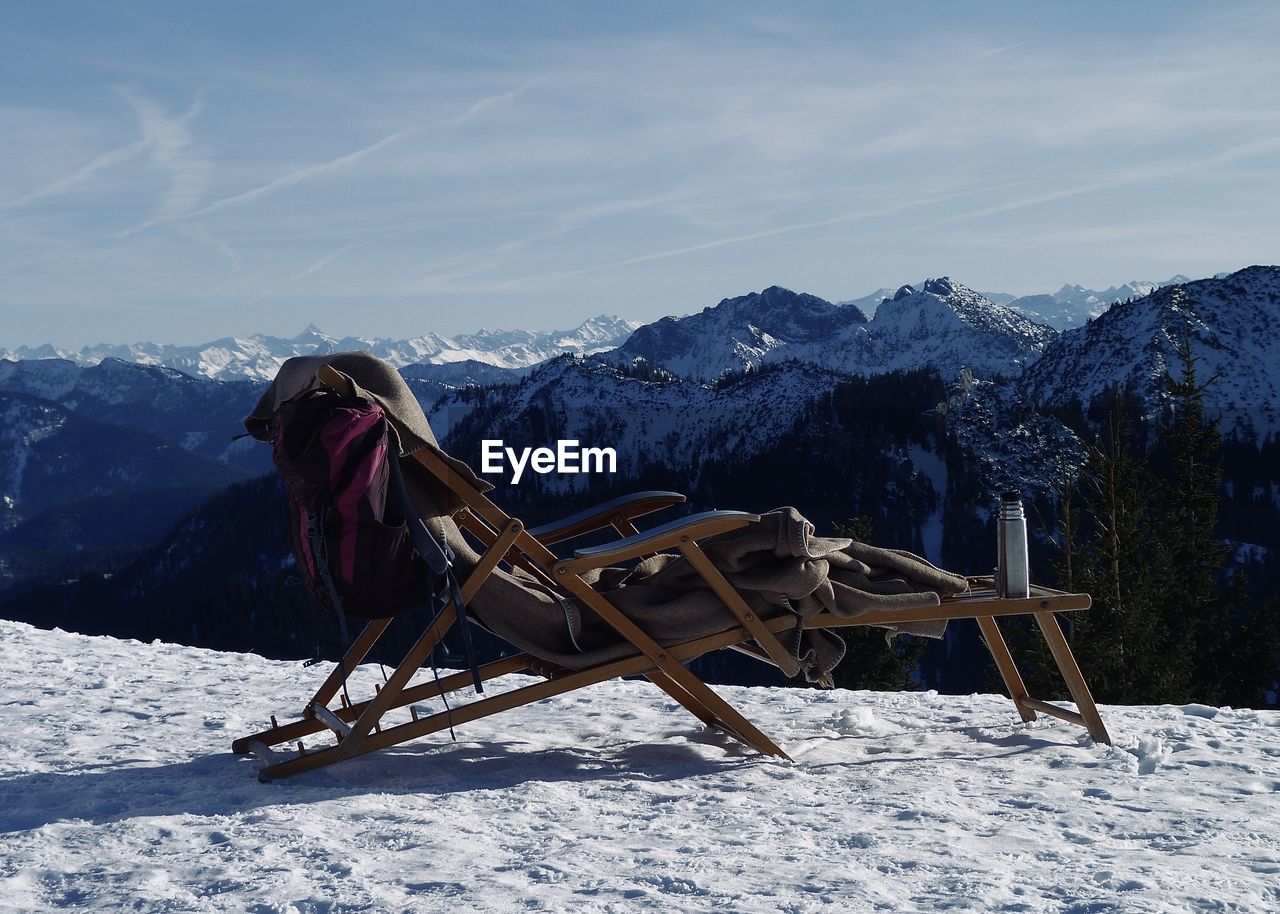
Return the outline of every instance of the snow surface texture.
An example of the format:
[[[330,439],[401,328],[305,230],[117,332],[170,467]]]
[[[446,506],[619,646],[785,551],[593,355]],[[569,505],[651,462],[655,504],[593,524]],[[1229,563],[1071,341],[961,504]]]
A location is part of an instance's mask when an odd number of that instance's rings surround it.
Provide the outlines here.
[[[895,910],[1107,912],[1273,911],[1280,907],[1280,713],[1192,707],[1103,708],[1116,746],[1094,746],[1080,730],[1057,721],[1021,726],[1002,697],[722,688],[724,694],[780,741],[796,762],[764,759],[700,725],[646,682],[606,684],[459,728],[459,743],[423,741],[278,783],[258,784],[253,761],[229,755],[231,739],[259,726],[328,671],[255,657],[46,631],[0,622],[6,687],[0,803],[0,910],[332,912],[361,911],[674,911],[797,912]],[[377,670],[362,668],[356,676],[366,688]]]

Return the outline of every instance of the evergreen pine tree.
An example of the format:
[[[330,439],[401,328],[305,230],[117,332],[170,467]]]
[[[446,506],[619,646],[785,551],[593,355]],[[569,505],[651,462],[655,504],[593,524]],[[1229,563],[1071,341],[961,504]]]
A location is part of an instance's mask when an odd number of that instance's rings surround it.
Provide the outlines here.
[[[1220,592],[1227,552],[1216,536],[1218,509],[1221,498],[1221,464],[1218,422],[1205,416],[1204,393],[1211,380],[1200,383],[1187,334],[1175,346],[1181,378],[1167,371],[1164,378],[1168,404],[1158,428],[1157,458],[1167,466],[1158,509],[1161,542],[1170,562],[1163,600],[1168,602],[1165,623],[1169,631],[1169,648],[1188,669],[1181,682],[1173,683],[1167,701],[1197,700],[1212,703],[1221,700],[1220,665],[1229,633],[1231,609],[1238,602],[1233,588]]]
[[[1088,673],[1098,700],[1126,703],[1266,704],[1280,673],[1280,600],[1250,607],[1245,600],[1243,575],[1229,575],[1228,551],[1217,535],[1218,515],[1222,499],[1222,451],[1218,425],[1205,410],[1206,381],[1200,381],[1187,335],[1175,346],[1178,374],[1165,373],[1166,404],[1152,448],[1142,448],[1119,391],[1113,391],[1103,431],[1093,445],[1081,479],[1078,501],[1069,488],[1058,492],[1058,517],[1053,536],[1060,550],[1055,565],[1059,587],[1091,593],[1093,609],[1073,617],[1075,653]],[[1034,692],[1045,685],[1040,663],[1024,675]]]
[[[1170,556],[1167,596],[1171,646],[1187,661],[1189,681],[1185,692],[1171,694],[1167,700],[1211,703],[1258,704],[1263,692],[1274,685],[1280,645],[1279,603],[1247,607],[1244,576],[1228,574],[1228,550],[1219,538],[1217,528],[1222,495],[1222,448],[1218,422],[1205,413],[1205,391],[1215,378],[1199,381],[1188,332],[1175,344],[1180,378],[1166,372],[1165,383],[1169,401],[1161,426],[1160,457],[1168,467],[1162,507],[1162,535]]]
[[[1082,490],[1084,509],[1092,530],[1080,551],[1082,559],[1073,570],[1078,588],[1092,594],[1094,607],[1074,620],[1077,658],[1088,673],[1100,700],[1127,703],[1151,703],[1166,700],[1163,692],[1181,677],[1179,659],[1167,656],[1168,633],[1161,616],[1167,552],[1158,541],[1151,514],[1156,483],[1134,441],[1134,429],[1119,389],[1112,391],[1110,412],[1100,439],[1090,449]]]

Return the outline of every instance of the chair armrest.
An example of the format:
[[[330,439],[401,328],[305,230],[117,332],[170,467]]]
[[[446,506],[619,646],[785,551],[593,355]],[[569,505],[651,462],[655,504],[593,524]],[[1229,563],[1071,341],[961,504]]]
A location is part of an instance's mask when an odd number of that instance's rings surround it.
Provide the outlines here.
[[[660,552],[664,549],[741,528],[760,520],[759,515],[735,511],[709,511],[674,520],[638,534],[607,544],[575,550],[574,558],[557,562],[554,567],[556,574],[575,573]]]
[[[643,491],[613,499],[555,522],[531,528],[527,532],[546,546],[569,539],[618,523],[622,523],[686,501],[686,497],[680,493],[661,491]]]

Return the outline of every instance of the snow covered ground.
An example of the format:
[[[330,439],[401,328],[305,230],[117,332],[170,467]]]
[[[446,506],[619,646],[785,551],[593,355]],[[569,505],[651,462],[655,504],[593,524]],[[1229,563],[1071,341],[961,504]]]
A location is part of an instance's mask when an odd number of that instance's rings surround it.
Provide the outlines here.
[[[1053,720],[1023,727],[1003,697],[722,688],[796,758],[794,764],[764,759],[703,728],[646,682],[611,683],[460,728],[458,743],[424,741],[283,782],[259,784],[254,761],[229,754],[231,740],[295,706],[325,669],[181,647],[93,638],[0,622],[0,910],[332,912],[363,911],[1005,911],[1280,911],[1280,714],[1195,707],[1103,707],[1116,746],[1093,746],[1081,730]]]

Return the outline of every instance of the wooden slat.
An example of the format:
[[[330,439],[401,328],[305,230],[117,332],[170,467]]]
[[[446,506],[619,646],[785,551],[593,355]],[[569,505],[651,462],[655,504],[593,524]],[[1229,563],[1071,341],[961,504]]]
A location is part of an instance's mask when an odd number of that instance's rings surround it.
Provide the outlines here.
[[[660,670],[652,670],[645,675],[648,679],[680,703],[706,726],[717,729],[728,729],[725,724],[695,701],[691,700],[687,693],[673,680]],[[745,742],[741,737],[734,734],[737,738]]]
[[[557,567],[558,579],[563,587],[595,611],[598,616],[644,653],[685,692],[711,715],[723,721],[735,733],[764,753],[784,758],[790,757],[764,733],[726,702],[695,675],[683,667],[668,650],[663,648],[600,594],[595,591],[575,574],[560,574]],[[683,704],[688,705],[678,695],[672,695]]]
[[[370,620],[314,695],[308,705],[326,706],[336,694],[349,674],[358,666],[392,622],[391,618]]]
[[[353,381],[348,376],[329,365],[323,365],[318,369],[316,376],[322,383],[345,395],[350,396],[354,394]]]
[[[471,533],[487,549],[491,547],[498,534],[486,523],[466,508],[454,517],[459,526]],[[504,559],[510,565],[520,568],[549,586],[555,587],[551,577],[539,567],[524,556],[518,549],[513,547],[509,549]]]
[[[642,673],[648,664],[646,657],[633,657],[543,681],[498,695],[454,707],[448,712],[441,712],[371,734],[351,753],[343,753],[341,744],[314,751],[262,769],[259,773],[259,779],[268,780],[284,777],[325,766],[352,756],[364,754],[508,710],[612,678]]]
[[[821,613],[804,619],[804,628],[833,628],[866,625],[881,625],[910,622],[941,621],[970,618],[1027,615],[1042,612],[1068,612],[1088,609],[1090,602],[1087,595],[1063,594],[1058,596],[1044,596],[1021,599],[983,598],[969,597],[943,600],[939,605],[899,610],[869,611],[850,617],[838,616],[831,613]]]
[[[529,529],[529,533],[544,544],[550,545],[610,526],[622,521],[629,521],[686,501],[686,497],[679,493],[663,491],[644,491],[616,498],[555,522]]]
[[[1081,714],[1035,698],[1025,696],[1015,702],[1020,710],[1024,709],[1033,715],[1037,711],[1080,726],[1088,727],[1087,723]]]
[[[305,718],[239,739],[233,744],[232,751],[239,755],[250,751],[250,744],[256,741],[268,746],[291,742],[325,729],[325,724],[311,718]],[[428,681],[404,689],[390,707],[395,709],[420,701],[426,701],[458,689],[464,689],[473,682],[470,670],[442,676],[438,682]],[[520,654],[481,666],[479,670],[482,681],[486,682],[497,677],[526,670],[530,664],[528,655]],[[372,699],[331,711],[339,719],[348,723],[355,720],[368,706]]]
[[[685,543],[742,528],[760,519],[758,515],[731,511],[710,511],[678,519],[650,529],[634,536],[598,546],[575,550],[574,558],[555,563],[555,574],[574,574],[662,551]]]

